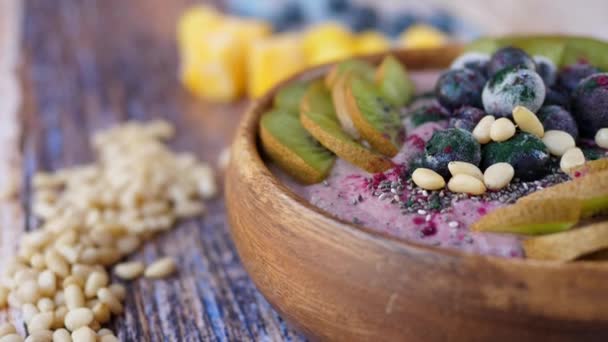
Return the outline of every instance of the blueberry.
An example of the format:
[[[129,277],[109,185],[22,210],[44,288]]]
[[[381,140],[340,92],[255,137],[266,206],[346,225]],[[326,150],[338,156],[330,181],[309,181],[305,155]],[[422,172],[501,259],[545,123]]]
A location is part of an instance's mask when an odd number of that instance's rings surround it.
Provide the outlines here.
[[[469,52],[461,55],[453,61],[450,67],[452,69],[459,69],[464,68],[473,69],[478,71],[485,76],[487,73],[487,67],[490,57],[488,54],[476,52]]]
[[[481,164],[483,170],[496,163],[503,162],[511,164],[515,171],[515,176],[525,181],[534,180],[541,178],[549,172],[550,155],[543,141],[531,134],[520,132],[510,139],[503,142],[494,142],[484,145],[482,152],[483,156]]]
[[[377,13],[375,9],[369,6],[358,6],[353,8],[347,15],[347,21],[350,25],[353,30],[357,32],[376,28],[378,24],[379,18]]]
[[[562,89],[569,94],[573,91],[581,80],[591,75],[600,72],[597,68],[587,63],[576,63],[565,67],[558,73],[557,80],[557,85]]]
[[[470,132],[456,128],[449,128],[445,130],[436,131],[426,145],[423,160],[425,166],[435,171],[444,177],[449,177],[448,163],[452,161],[464,161],[475,165],[479,165],[481,158],[481,149],[480,145]]]
[[[412,14],[408,13],[402,13],[388,21],[386,25],[385,32],[392,37],[396,37],[418,21],[416,17]]]
[[[604,127],[608,127],[608,73],[598,73],[581,80],[573,92],[572,103],[572,111],[577,122],[581,135],[587,138],[593,138],[598,130]]]
[[[535,112],[540,108],[544,101],[546,93],[544,82],[541,77],[535,72],[531,70],[518,68],[508,68],[500,71],[493,76],[485,85],[482,95],[483,107],[488,114],[503,117],[511,115],[513,108],[519,105],[527,108],[533,112]]]
[[[299,4],[295,2],[288,2],[280,11],[278,15],[275,19],[273,23],[274,29],[279,32],[287,30],[299,25],[303,23],[304,19],[304,14]]]
[[[454,31],[455,27],[455,17],[446,11],[442,10],[437,10],[429,17],[428,22],[430,25],[446,33],[450,33]]]
[[[328,8],[332,13],[339,14],[348,11],[350,8],[351,4],[349,0],[328,0]]]
[[[577,125],[571,113],[562,107],[555,105],[551,105],[547,106],[544,106],[536,113],[545,130],[560,130],[569,133],[576,140],[579,134]]]
[[[436,84],[435,90],[438,101],[445,107],[452,110],[467,105],[481,107],[481,95],[486,79],[480,72],[470,69],[452,69],[442,74]]]
[[[436,122],[445,120],[449,117],[449,112],[442,107],[438,105],[425,105],[413,111],[410,115],[410,122],[414,128],[426,123],[431,122]]]
[[[562,107],[566,109],[570,109],[570,98],[568,94],[564,91],[560,89],[551,88],[547,88],[546,93],[545,100],[543,106],[553,105],[557,105]]]
[[[449,122],[449,127],[453,127],[463,129],[467,131],[471,132],[477,124],[486,114],[484,111],[478,108],[469,106],[463,106],[453,112]]]
[[[488,76],[491,77],[500,71],[507,68],[515,68],[515,67],[524,69],[535,70],[535,62],[526,52],[518,48],[512,47],[506,47],[498,50],[492,55],[488,64]]]
[[[533,57],[536,64],[536,71],[541,77],[545,83],[546,87],[550,87],[555,83],[557,76],[557,68],[553,61],[546,57],[537,55]]]

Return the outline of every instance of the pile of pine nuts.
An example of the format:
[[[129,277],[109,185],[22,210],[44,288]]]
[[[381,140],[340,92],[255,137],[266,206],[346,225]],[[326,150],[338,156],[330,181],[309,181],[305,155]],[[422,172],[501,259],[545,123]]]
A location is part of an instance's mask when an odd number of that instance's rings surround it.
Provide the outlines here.
[[[102,328],[102,324],[109,322],[113,315],[120,315],[123,311],[123,302],[127,291],[124,285],[112,282],[108,269],[138,249],[143,242],[162,232],[170,230],[176,221],[202,214],[206,211],[203,200],[214,196],[217,190],[213,170],[188,153],[176,154],[163,143],[174,134],[173,127],[162,120],[144,124],[131,122],[96,134],[92,142],[98,158],[94,163],[50,173],[38,173],[33,177],[32,184],[34,191],[32,210],[40,223],[40,228],[25,234],[20,241],[16,258],[6,265],[0,284],[0,309],[8,305],[20,309],[27,328],[27,341],[119,341],[112,331]],[[114,267],[115,276],[130,281],[142,275],[151,278],[166,277],[175,271],[176,265],[172,258],[162,258],[146,267],[142,262],[125,262]],[[24,341],[13,325],[0,325],[0,342]]]

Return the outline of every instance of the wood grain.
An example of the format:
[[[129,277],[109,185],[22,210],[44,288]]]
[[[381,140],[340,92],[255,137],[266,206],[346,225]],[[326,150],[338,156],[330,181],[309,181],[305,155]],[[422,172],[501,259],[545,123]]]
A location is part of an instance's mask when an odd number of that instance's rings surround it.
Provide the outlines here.
[[[23,133],[20,146],[23,184],[22,198],[11,201],[15,207],[25,209],[25,224],[0,224],[3,240],[13,242],[23,230],[35,229],[36,224],[29,212],[30,196],[29,180],[36,170],[52,170],[89,161],[93,158],[87,139],[92,132],[129,119],[140,120],[164,118],[174,123],[179,133],[172,145],[179,151],[188,150],[213,163],[222,149],[228,145],[246,103],[219,105],[198,101],[183,91],[176,78],[177,58],[174,42],[174,26],[177,15],[195,1],[181,0],[32,0],[26,2],[23,30],[23,61],[24,105],[22,109]],[[221,196],[208,204],[209,214],[204,218],[183,223],[172,232],[149,243],[131,259],[150,261],[164,255],[175,256],[179,264],[179,275],[163,281],[138,280],[130,284],[125,314],[111,322],[121,341],[257,341],[302,340],[301,336],[286,325],[255,288],[242,268],[227,231],[223,201]],[[23,328],[19,317],[12,316],[11,321],[15,320]],[[12,250],[3,245],[1,250]]]
[[[517,260],[470,254],[403,241],[380,232],[334,218],[295,194],[271,173],[258,153],[257,134],[260,115],[271,107],[273,92],[253,105],[243,120],[232,147],[232,158],[228,171],[226,193],[231,232],[244,265],[261,292],[288,319],[312,337],[322,340],[367,341],[606,341],[608,337],[608,264],[587,262],[565,264],[545,261]],[[459,51],[450,48],[436,51],[406,51],[395,54],[411,69],[444,67]],[[295,77],[304,79],[316,77],[328,68],[319,68]],[[379,56],[369,59],[377,62]]]

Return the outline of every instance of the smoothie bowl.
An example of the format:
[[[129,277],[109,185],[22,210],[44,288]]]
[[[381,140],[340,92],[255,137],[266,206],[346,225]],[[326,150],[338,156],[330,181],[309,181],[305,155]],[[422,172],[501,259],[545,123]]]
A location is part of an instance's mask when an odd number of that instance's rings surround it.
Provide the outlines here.
[[[532,340],[543,337],[557,340],[606,339],[608,304],[603,299],[608,288],[608,264],[578,258],[602,258],[608,236],[604,215],[607,202],[604,141],[607,113],[595,109],[603,101],[605,60],[602,42],[561,37],[481,39],[463,56],[461,47],[416,51],[399,51],[310,70],[281,85],[253,105],[245,117],[233,145],[226,190],[231,230],[243,263],[261,292],[287,319],[314,338],[346,340]]]

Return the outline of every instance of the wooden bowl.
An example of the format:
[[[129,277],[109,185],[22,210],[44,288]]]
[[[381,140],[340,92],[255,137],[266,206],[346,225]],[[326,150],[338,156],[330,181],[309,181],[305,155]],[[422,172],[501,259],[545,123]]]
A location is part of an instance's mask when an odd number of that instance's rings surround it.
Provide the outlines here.
[[[313,339],[327,340],[410,341],[538,341],[608,340],[608,265],[590,262],[560,263],[508,259],[470,254],[398,240],[378,232],[334,218],[296,195],[271,173],[260,156],[257,141],[259,116],[272,105],[272,98],[279,86],[251,106],[243,119],[233,144],[231,162],[227,172],[226,197],[231,232],[243,264],[260,291],[285,318]],[[457,47],[447,47],[442,49],[419,51],[395,51],[395,55],[412,70],[446,67],[461,50]],[[326,73],[328,65],[300,73],[293,79],[310,79]],[[378,62],[383,55],[366,57],[369,61]]]

